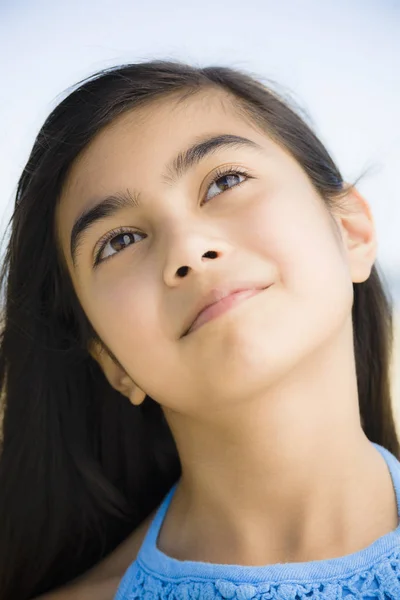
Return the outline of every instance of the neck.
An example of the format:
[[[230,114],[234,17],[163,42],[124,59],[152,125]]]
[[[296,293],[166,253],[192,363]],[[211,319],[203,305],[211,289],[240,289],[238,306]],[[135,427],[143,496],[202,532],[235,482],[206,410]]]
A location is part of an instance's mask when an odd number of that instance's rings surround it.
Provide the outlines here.
[[[167,553],[183,559],[250,564],[318,559],[355,550],[368,538],[395,527],[397,522],[396,501],[389,473],[383,459],[365,436],[360,421],[354,354],[343,350],[353,346],[343,342],[348,332],[343,337],[291,373],[285,380],[277,382],[262,393],[228,409],[195,419],[179,414],[165,414],[177,444],[182,466],[182,476],[160,534],[160,544],[164,544]],[[382,507],[383,502],[387,509],[379,523],[373,518],[374,525],[366,533],[366,519]],[[377,494],[371,499],[371,475],[379,486]]]

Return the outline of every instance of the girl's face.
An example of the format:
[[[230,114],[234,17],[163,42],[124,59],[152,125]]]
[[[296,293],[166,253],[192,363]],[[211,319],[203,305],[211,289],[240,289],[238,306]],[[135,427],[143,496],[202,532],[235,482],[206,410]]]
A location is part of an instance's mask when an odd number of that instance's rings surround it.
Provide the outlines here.
[[[240,116],[222,92],[202,93],[180,104],[169,98],[120,116],[94,139],[73,165],[57,211],[57,226],[62,248],[80,302],[95,330],[124,368],[124,374],[101,353],[99,359],[111,383],[129,397],[135,385],[165,407],[181,412],[194,413],[239,401],[261,393],[331,340],[350,316],[353,296],[352,279],[348,257],[341,243],[344,233],[339,219],[339,238],[331,216],[298,163],[268,136]],[[184,336],[186,330],[213,288],[231,289],[254,286],[265,288]]]

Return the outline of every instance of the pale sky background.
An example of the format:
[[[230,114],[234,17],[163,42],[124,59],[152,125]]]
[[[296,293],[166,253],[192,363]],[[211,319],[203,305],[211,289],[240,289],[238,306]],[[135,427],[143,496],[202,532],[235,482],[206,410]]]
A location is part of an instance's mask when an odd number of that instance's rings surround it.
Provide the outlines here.
[[[352,180],[365,170],[370,170],[358,187],[372,207],[378,234],[378,259],[394,289],[396,280],[400,280],[400,197],[398,177],[400,164],[400,0],[250,0],[246,1],[228,0],[149,0],[145,2],[122,0],[0,0],[0,235],[4,231],[14,200],[15,186],[41,124],[68,87],[97,70],[120,63],[154,58],[181,59],[198,65],[221,64],[246,69],[262,77],[276,80],[309,114],[315,129],[336,160],[345,178]]]

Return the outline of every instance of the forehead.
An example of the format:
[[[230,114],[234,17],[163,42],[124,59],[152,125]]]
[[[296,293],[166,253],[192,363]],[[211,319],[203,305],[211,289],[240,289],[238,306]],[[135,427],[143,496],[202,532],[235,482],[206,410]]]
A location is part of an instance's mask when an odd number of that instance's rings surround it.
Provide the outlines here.
[[[223,91],[214,90],[195,94],[189,98],[174,97],[153,101],[147,105],[127,112],[118,117],[101,131],[97,135],[75,161],[71,168],[62,194],[61,203],[72,192],[74,197],[87,196],[95,185],[97,193],[104,186],[118,184],[124,175],[130,173],[130,179],[140,180],[151,168],[153,179],[157,172],[160,173],[168,159],[178,151],[184,149],[195,137],[208,133],[249,133],[249,129],[256,128],[248,119],[241,115],[231,99]]]
[[[201,91],[187,98],[176,94],[162,99],[154,100],[142,107],[133,109],[121,115],[97,134],[88,146],[75,161],[70,170],[62,192],[56,213],[56,226],[63,246],[67,241],[68,231],[77,214],[94,198],[130,188],[143,190],[144,194],[155,192],[166,163],[179,151],[184,149],[198,137],[207,134],[231,133],[249,137],[261,144],[267,142],[267,137],[234,104],[235,100],[222,90],[213,90]]]

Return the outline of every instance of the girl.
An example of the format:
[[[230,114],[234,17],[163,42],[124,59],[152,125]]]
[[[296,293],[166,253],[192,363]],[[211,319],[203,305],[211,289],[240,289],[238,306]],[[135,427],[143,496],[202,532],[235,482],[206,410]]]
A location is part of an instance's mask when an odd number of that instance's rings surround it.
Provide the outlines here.
[[[11,234],[4,265],[5,302],[0,364],[5,410],[0,476],[0,595],[3,600],[26,600],[48,592],[47,598],[188,599],[197,598],[266,599],[400,598],[400,450],[392,413],[389,372],[392,343],[392,307],[376,264],[376,234],[369,205],[352,184],[345,183],[330,156],[302,118],[282,98],[251,75],[226,67],[197,68],[180,63],[153,61],[110,69],[86,80],[56,107],[41,129],[19,183]]]

